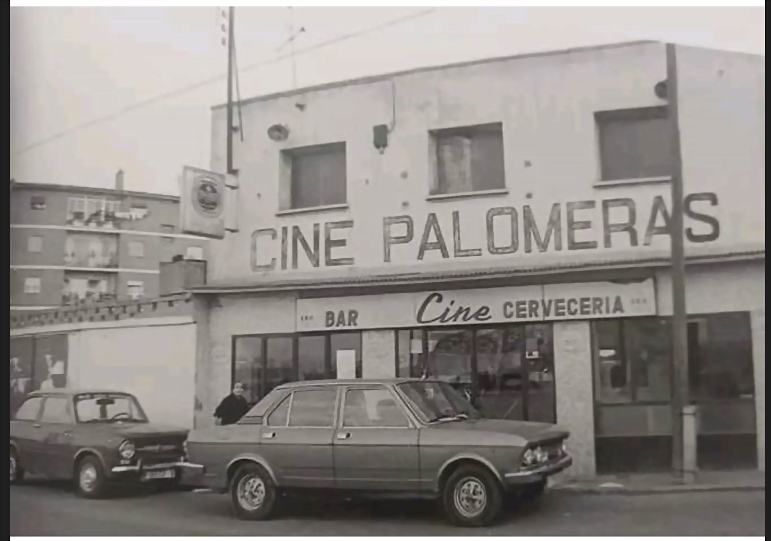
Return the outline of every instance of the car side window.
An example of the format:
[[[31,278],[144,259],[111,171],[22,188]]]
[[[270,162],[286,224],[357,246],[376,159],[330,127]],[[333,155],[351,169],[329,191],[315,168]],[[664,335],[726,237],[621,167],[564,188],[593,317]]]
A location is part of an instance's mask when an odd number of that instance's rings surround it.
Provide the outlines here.
[[[290,409],[291,395],[285,398],[280,404],[269,416],[267,420],[267,426],[274,427],[286,427],[287,425],[289,410]]]
[[[411,424],[401,408],[387,389],[353,389],[346,392],[343,413],[343,426],[347,428],[409,428]]]
[[[33,422],[37,420],[43,400],[39,397],[34,397],[26,400],[22,406],[18,410],[15,417],[17,421]]]
[[[61,397],[48,397],[43,404],[43,409],[40,421],[43,423],[56,424],[66,424],[71,423],[71,411],[69,401],[68,399]]]
[[[337,389],[332,389],[310,390],[294,391],[292,399],[289,415],[289,427],[316,428],[332,428],[334,424],[337,393]]]

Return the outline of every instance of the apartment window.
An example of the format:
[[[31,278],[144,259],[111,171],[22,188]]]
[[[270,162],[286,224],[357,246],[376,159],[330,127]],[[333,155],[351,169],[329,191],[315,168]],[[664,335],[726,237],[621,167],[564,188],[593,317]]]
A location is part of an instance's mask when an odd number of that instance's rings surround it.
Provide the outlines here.
[[[145,258],[145,250],[144,243],[138,241],[134,241],[129,243],[129,256],[136,258]]]
[[[144,283],[140,281],[131,281],[127,283],[128,291],[128,296],[133,299],[138,299],[144,296]]]
[[[24,283],[24,290],[25,294],[41,294],[41,279],[37,277],[26,277]]]
[[[282,201],[282,210],[297,210],[335,205],[343,205],[347,203],[347,184],[346,143],[334,143],[284,151],[282,155],[283,167],[289,171],[284,181],[289,183],[289,197]]]
[[[43,250],[43,238],[39,236],[30,236],[28,239],[28,251],[31,253],[41,253]]]
[[[199,247],[188,247],[186,251],[186,259],[190,260],[199,261],[204,260],[203,248]]]
[[[602,112],[596,115],[598,131],[601,168],[601,177],[603,181],[649,179],[670,177],[673,171],[672,150],[673,138],[668,124],[666,108],[645,108],[630,110]]]
[[[47,206],[45,197],[41,196],[32,196],[30,204],[31,210],[40,211],[45,211]]]
[[[435,165],[435,178],[431,191],[431,195],[447,195],[506,189],[502,123],[491,124],[436,131],[431,133]]]

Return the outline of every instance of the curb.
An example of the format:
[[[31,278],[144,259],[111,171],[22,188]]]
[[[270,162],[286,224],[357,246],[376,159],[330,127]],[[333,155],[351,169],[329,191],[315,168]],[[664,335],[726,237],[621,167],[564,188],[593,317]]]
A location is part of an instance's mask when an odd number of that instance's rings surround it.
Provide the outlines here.
[[[761,492],[765,493],[765,486],[737,486],[715,485],[703,485],[699,486],[684,486],[662,487],[638,488],[598,488],[561,486],[552,487],[551,492],[560,493],[582,495],[607,496],[626,496],[630,497],[637,496],[664,495],[698,494],[703,493],[754,493]]]

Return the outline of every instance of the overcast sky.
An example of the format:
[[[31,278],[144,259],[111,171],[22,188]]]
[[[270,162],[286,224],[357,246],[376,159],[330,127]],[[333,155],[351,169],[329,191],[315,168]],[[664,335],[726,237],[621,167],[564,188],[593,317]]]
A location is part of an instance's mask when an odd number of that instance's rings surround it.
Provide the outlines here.
[[[221,44],[221,8],[11,8],[10,32],[11,92],[11,177],[18,181],[112,187],[116,170],[125,169],[127,189],[177,194],[177,177],[183,166],[209,167],[210,106],[225,102],[226,51]],[[243,98],[293,88],[292,61],[275,59],[289,53],[290,22],[307,30],[295,40],[297,85],[301,87],[391,71],[497,56],[642,39],[654,39],[765,55],[765,8],[435,8],[296,8],[237,8],[236,32]],[[355,37],[313,50],[319,45],[355,33]],[[386,28],[373,29],[393,20],[402,20]]]

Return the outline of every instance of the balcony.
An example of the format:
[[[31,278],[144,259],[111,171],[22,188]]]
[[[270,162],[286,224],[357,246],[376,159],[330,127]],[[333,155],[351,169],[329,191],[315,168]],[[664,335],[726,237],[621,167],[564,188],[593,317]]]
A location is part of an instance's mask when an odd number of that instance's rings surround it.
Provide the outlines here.
[[[111,276],[107,277],[76,273],[68,273],[64,281],[64,285],[62,293],[62,304],[70,306],[108,302],[116,299],[116,280]]]
[[[110,200],[103,198],[69,198],[66,224],[70,226],[80,228],[108,230],[120,229],[121,223],[120,201]]]
[[[72,234],[66,236],[64,264],[68,268],[91,269],[117,269],[119,265],[118,248],[118,238],[112,235]]]

